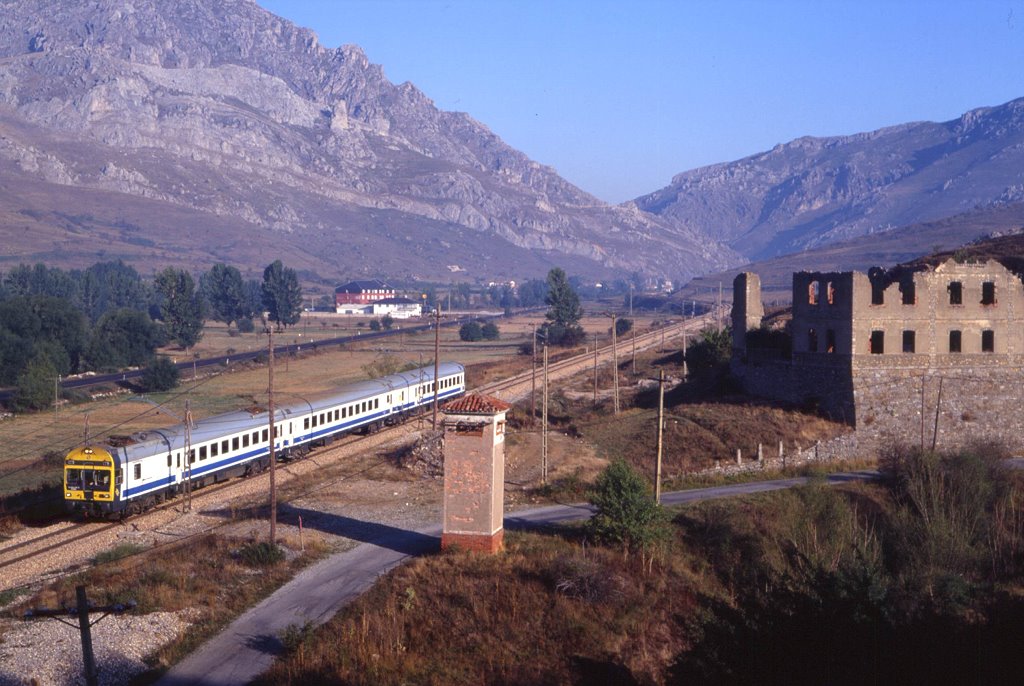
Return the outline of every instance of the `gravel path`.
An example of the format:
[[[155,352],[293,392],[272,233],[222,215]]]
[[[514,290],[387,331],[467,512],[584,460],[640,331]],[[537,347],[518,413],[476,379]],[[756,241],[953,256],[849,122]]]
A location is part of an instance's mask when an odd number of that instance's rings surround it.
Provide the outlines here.
[[[1,620],[0,627],[3,636],[0,645],[0,686],[67,686],[84,683],[80,635],[76,626],[69,626],[51,618],[28,621]],[[91,632],[97,665],[101,665],[98,683],[107,685],[122,684],[149,668],[144,659],[166,643],[176,640],[188,625],[188,616],[192,610],[175,613],[160,612],[137,616],[108,616],[93,626]]]

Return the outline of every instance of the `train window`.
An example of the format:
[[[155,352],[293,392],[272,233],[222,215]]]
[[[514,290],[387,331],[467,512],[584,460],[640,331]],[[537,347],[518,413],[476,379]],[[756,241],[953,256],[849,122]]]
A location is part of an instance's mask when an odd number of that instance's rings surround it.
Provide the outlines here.
[[[133,473],[134,479],[138,480],[141,479],[141,463],[135,463]]]
[[[374,409],[379,409],[379,398],[375,398],[374,401]]]
[[[243,447],[249,447],[250,442],[250,438],[248,434],[244,434],[242,438],[242,443]]]
[[[305,418],[304,421],[304,430],[308,430],[310,427],[310,422],[309,418]]]
[[[322,414],[320,415],[321,419],[321,424],[326,424],[329,420],[329,415],[327,414]]]
[[[239,448],[239,439],[237,436],[232,439],[232,450],[237,451]]]
[[[312,426],[314,427],[318,425],[318,417],[315,415],[313,415],[312,418]]]
[[[181,466],[181,454],[180,452],[175,454],[176,461],[176,465],[179,469]]]
[[[253,445],[256,445],[259,441],[259,431],[253,431],[251,435],[251,441]]]
[[[195,461],[195,449],[191,449],[189,452],[189,464],[193,464]]]
[[[262,432],[262,441],[264,442],[268,442],[269,434],[269,433],[268,429],[263,429]]]
[[[200,461],[207,459],[207,447],[208,446],[204,445],[199,447],[199,457]]]
[[[337,408],[334,411],[334,421],[338,421],[340,418],[340,412]]]
[[[225,454],[229,451],[229,441],[225,438],[221,443],[221,452]]]
[[[215,442],[210,445],[210,457],[214,457],[218,456],[219,452],[219,444]]]
[[[172,457],[171,453],[168,453],[167,458],[167,467],[171,467],[172,465]]]

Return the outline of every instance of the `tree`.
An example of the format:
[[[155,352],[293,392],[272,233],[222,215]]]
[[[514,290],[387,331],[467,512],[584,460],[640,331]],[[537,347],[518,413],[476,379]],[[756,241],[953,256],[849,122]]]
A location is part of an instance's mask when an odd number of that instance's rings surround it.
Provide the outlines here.
[[[369,328],[373,331],[380,331],[382,327],[381,322],[377,319],[372,319],[369,324]]]
[[[130,309],[119,309],[104,314],[94,327],[86,355],[88,367],[99,370],[116,370],[131,366],[142,366],[153,357],[154,352],[161,342],[160,328],[150,319],[147,313]]]
[[[202,338],[203,318],[202,302],[196,290],[193,278],[187,271],[168,267],[156,276],[155,289],[160,298],[159,307],[159,315],[164,324],[169,338],[185,349],[192,347]]]
[[[616,336],[623,336],[633,329],[633,320],[625,318],[616,318],[615,323],[615,330]]]
[[[18,375],[15,392],[12,400],[14,408],[19,411],[44,409],[53,401],[56,378],[58,373],[46,355],[40,354],[32,358],[22,372]]]
[[[518,289],[519,295],[519,304],[523,307],[536,307],[544,304],[547,296],[547,282],[539,279],[531,279],[522,284]]]
[[[491,341],[500,339],[500,331],[498,326],[492,321],[487,321],[482,328],[482,339]]]
[[[475,342],[483,339],[483,334],[481,325],[475,321],[471,321],[461,325],[459,332],[460,340],[470,342]]]
[[[639,552],[645,557],[653,552],[656,546],[666,540],[669,534],[668,520],[660,505],[654,502],[650,488],[642,476],[631,466],[620,458],[613,461],[599,475],[590,499],[597,511],[588,524],[588,531],[599,541],[621,545],[625,556],[632,552]]]
[[[564,271],[560,268],[554,268],[549,271],[547,278],[547,294],[544,301],[550,308],[545,317],[550,321],[544,326],[548,342],[555,345],[574,345],[584,338],[584,332],[578,323],[582,316],[583,312],[578,295],[571,285]]]
[[[165,357],[153,357],[149,364],[144,368],[140,381],[141,389],[148,392],[159,392],[171,390],[178,385],[180,372],[176,365],[169,359]]]
[[[252,317],[253,312],[249,305],[246,287],[239,270],[235,267],[220,262],[200,277],[200,291],[210,308],[211,318],[229,325],[234,322]]]
[[[149,289],[136,270],[120,261],[97,263],[87,269],[80,275],[81,302],[83,311],[90,321],[97,322],[104,313],[117,309],[124,308],[144,310],[150,298]]]
[[[390,330],[394,325],[394,318],[389,314],[385,314],[380,321],[382,327],[386,330]]]
[[[284,267],[280,260],[276,260],[264,269],[262,289],[263,305],[268,314],[269,320],[277,324],[278,329],[296,324],[300,320],[302,311],[302,291],[298,281],[297,275],[294,269]]]
[[[686,360],[691,374],[700,377],[711,377],[723,373],[727,370],[731,355],[732,346],[731,329],[725,328],[720,331],[713,328],[706,328],[700,334],[700,339],[689,346],[686,353]]]

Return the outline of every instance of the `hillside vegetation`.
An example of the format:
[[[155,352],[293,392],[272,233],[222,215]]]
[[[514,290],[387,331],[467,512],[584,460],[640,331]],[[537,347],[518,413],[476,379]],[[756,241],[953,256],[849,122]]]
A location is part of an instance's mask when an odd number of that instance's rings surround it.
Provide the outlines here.
[[[319,630],[296,627],[286,642],[291,653],[259,681],[263,684],[567,684],[612,683],[725,684],[1000,683],[1024,666],[1024,656],[1014,644],[1024,617],[1024,484],[1019,476],[998,466],[994,448],[980,448],[960,454],[940,455],[905,452],[889,457],[884,483],[835,489],[815,483],[792,491],[688,507],[675,514],[672,537],[648,572],[638,556],[626,556],[618,549],[596,546],[576,527],[549,534],[511,533],[507,552],[490,558],[452,552],[418,560],[397,570]]]

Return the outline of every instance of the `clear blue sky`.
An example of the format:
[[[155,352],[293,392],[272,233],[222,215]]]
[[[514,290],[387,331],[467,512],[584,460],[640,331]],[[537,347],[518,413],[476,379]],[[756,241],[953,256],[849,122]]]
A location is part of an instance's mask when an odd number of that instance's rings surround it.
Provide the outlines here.
[[[676,172],[752,155],[803,135],[827,136],[849,134],[916,120],[946,121],[976,107],[996,105],[1024,95],[1024,0],[817,0],[633,0],[257,0],[264,8],[316,31],[325,47],[357,43],[395,84],[410,80],[442,109],[467,112],[512,145],[597,197],[617,203],[665,186]]]

